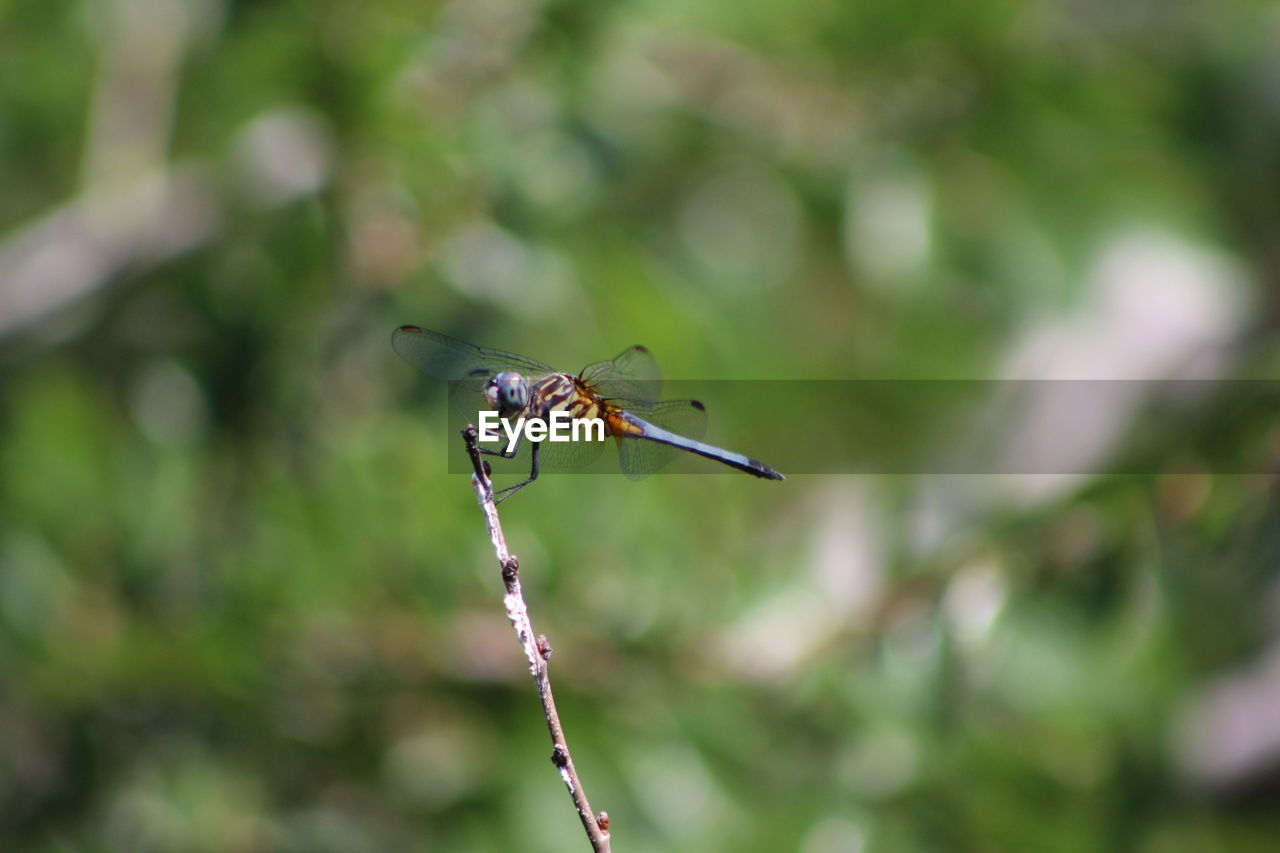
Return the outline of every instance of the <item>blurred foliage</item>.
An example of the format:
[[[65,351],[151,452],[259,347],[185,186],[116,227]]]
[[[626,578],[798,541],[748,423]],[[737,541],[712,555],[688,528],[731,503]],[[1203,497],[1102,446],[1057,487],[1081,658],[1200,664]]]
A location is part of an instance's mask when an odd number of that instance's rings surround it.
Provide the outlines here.
[[[1271,471],[1280,446],[1268,407],[1232,404],[1236,378],[1268,379],[1280,358],[1275,332],[1280,275],[1280,19],[1271,5],[1242,0],[905,3],[322,2],[175,0],[13,3],[0,5],[0,816],[0,849],[32,851],[584,850],[580,827],[554,771],[534,692],[501,609],[499,577],[466,478],[447,473],[460,442],[443,428],[446,393],[392,356],[389,331],[409,321],[572,368],[645,342],[675,378],[1179,377],[1186,368],[1221,385],[1198,429],[1238,470]],[[503,507],[538,629],[550,635],[559,708],[592,803],[611,812],[616,851],[1271,851],[1277,834],[1274,641],[1280,518],[1271,477],[1218,474],[1213,457],[1189,451],[1154,460],[1152,476],[1111,476],[1105,454],[1066,478],[794,477],[778,485],[741,476],[547,477]],[[746,425],[712,415],[711,438],[744,451],[784,420],[765,401]],[[866,456],[938,452],[825,422],[826,440],[862,442]],[[1149,411],[1118,409],[1119,445],[1141,457]],[[1022,417],[989,425],[996,446],[1013,445]],[[1050,444],[1075,434],[1051,422]]]

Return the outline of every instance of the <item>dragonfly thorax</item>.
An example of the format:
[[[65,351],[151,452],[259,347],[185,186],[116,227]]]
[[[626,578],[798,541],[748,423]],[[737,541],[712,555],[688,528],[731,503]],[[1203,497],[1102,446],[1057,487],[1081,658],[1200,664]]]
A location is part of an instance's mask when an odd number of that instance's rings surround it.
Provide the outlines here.
[[[515,416],[526,408],[529,402],[530,394],[528,384],[521,374],[511,371],[504,371],[496,375],[485,384],[484,395],[486,402],[503,417]]]

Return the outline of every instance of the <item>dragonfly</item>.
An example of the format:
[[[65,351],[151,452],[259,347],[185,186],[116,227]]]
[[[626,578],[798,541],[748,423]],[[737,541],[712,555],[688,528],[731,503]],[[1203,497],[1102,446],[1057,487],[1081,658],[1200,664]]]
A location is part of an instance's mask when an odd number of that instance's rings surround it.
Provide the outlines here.
[[[573,418],[600,418],[606,436],[616,439],[621,469],[630,479],[640,479],[658,470],[680,451],[692,452],[760,478],[783,481],[783,474],[755,459],[700,441],[706,427],[706,409],[698,400],[657,400],[662,377],[654,355],[644,346],[631,346],[613,359],[589,365],[577,374],[560,372],[536,360],[497,349],[480,347],[416,325],[403,325],[394,331],[391,344],[399,356],[426,375],[447,382],[467,400],[478,396],[503,419],[532,418],[546,419],[554,412],[566,412]],[[570,468],[588,464],[595,459],[606,441],[575,441],[571,442],[532,442],[532,467],[527,479],[494,494],[499,502],[538,479],[541,465]],[[510,459],[520,451],[517,445],[503,450],[480,447],[482,453]]]

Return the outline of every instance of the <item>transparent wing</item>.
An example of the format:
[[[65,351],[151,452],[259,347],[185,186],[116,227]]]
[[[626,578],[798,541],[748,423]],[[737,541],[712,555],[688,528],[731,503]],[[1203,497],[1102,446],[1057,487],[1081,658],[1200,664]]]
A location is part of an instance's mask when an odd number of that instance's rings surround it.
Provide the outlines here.
[[[614,441],[606,435],[601,441],[583,441],[555,442],[548,440],[541,442],[540,454],[541,464],[550,469],[574,469],[586,467],[598,459],[606,444]]]
[[[661,392],[661,372],[656,360],[647,348],[637,345],[625,350],[614,359],[594,363],[586,367],[580,374],[580,378],[593,388],[605,399],[653,404]]]
[[[589,466],[598,459],[606,445],[614,443],[614,439],[606,436],[603,441],[555,442],[548,440],[541,442],[539,452],[539,463],[542,470],[556,471],[575,470]],[[501,473],[520,472],[526,473],[530,470],[532,443],[526,440],[520,442],[519,449],[512,461],[489,459],[495,469]],[[484,446],[500,450],[505,444],[505,436],[500,444],[489,444]]]
[[[698,441],[706,433],[707,415],[702,403],[694,400],[669,400],[655,403],[627,405],[626,410],[647,422],[682,437]],[[619,441],[619,457],[622,471],[630,479],[639,480],[661,469],[682,449],[677,447],[637,438],[624,438]]]
[[[537,380],[553,372],[552,368],[535,360],[500,350],[479,347],[434,331],[415,326],[408,325],[397,328],[392,337],[393,348],[401,358],[428,376],[445,381],[469,391],[480,392],[490,378],[503,371],[516,371],[529,380]]]

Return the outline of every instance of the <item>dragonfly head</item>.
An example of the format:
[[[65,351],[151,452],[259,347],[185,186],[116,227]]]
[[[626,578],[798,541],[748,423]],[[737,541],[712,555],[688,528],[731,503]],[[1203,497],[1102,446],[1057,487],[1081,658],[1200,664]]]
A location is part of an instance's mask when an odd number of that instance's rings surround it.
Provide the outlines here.
[[[524,378],[518,373],[510,371],[503,371],[489,380],[484,389],[484,396],[487,403],[499,412],[501,417],[514,416],[528,405],[530,396],[528,385]]]

